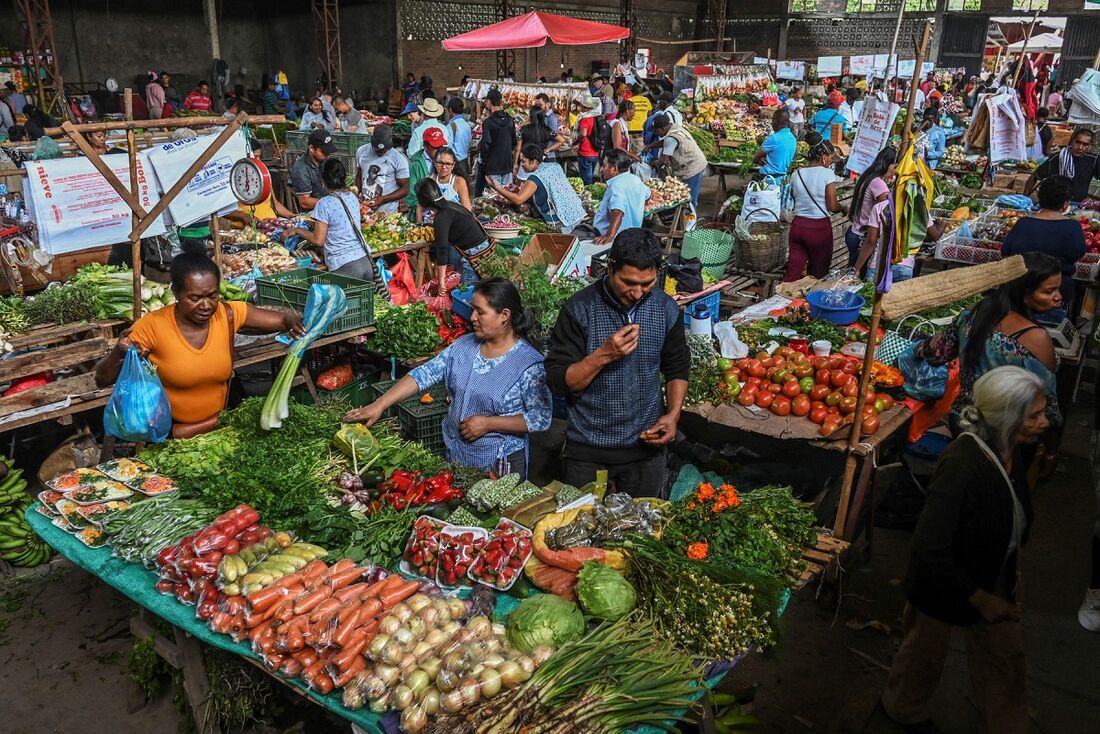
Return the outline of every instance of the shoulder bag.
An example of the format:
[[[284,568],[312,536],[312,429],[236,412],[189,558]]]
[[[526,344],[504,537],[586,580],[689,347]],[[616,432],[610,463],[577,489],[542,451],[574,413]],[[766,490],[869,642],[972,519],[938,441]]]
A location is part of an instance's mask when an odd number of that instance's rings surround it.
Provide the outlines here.
[[[350,224],[357,236],[358,241],[366,256],[370,265],[371,281],[376,293],[387,293],[384,284],[379,285],[378,278],[378,272],[373,263],[372,259],[372,254],[364,239],[360,224],[356,222],[345,202],[339,194],[333,194],[344,210]]]

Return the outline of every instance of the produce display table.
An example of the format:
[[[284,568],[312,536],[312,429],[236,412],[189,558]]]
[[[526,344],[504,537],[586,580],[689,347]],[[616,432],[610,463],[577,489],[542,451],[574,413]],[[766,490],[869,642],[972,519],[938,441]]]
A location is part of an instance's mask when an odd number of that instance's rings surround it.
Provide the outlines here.
[[[91,371],[67,377],[45,385],[0,399],[0,431],[7,431],[52,420],[65,419],[74,414],[105,406],[114,387],[97,387]],[[0,363],[0,381],[22,376],[15,372],[21,370],[29,374],[83,364],[100,358],[108,353],[116,341],[111,332],[112,327],[124,323],[120,321],[102,321],[43,328],[18,338],[22,340],[35,338],[40,341],[25,343],[13,339],[13,347],[25,350],[30,343],[41,343],[46,336],[56,341],[85,334],[84,340],[35,352]],[[238,348],[233,367],[238,368],[283,357],[287,354],[288,347],[272,337]],[[373,333],[375,327],[369,326],[318,338],[309,345],[309,350]]]
[[[708,162],[708,175],[718,176],[712,216],[716,216],[723,202],[728,198],[729,192],[728,183],[726,177],[730,176],[738,179],[747,177],[748,173],[744,172],[740,163],[736,162]],[[756,170],[754,166],[749,172]]]

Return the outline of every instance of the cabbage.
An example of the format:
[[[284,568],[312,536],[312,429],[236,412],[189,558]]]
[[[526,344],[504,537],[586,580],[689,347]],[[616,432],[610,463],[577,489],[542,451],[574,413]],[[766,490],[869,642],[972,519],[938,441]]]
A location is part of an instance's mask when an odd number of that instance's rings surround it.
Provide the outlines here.
[[[567,642],[580,639],[586,631],[586,625],[582,612],[575,603],[552,594],[539,594],[523,600],[509,616],[507,624],[507,636],[511,644],[522,652],[528,652],[542,645],[548,645],[556,649]]]
[[[586,561],[579,572],[575,591],[578,599],[585,612],[597,618],[612,621],[616,621],[627,615],[635,608],[636,596],[634,588],[620,573],[601,563],[593,561]]]

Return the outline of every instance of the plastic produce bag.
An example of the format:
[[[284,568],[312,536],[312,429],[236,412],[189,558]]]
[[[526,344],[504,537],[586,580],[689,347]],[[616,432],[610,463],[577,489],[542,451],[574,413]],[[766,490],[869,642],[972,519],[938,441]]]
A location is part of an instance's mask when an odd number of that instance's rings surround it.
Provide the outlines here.
[[[107,434],[127,441],[159,443],[164,441],[170,433],[172,425],[171,406],[153,365],[141,357],[132,345],[127,351],[119,376],[104,412],[104,427]]]
[[[898,358],[898,368],[905,380],[904,389],[907,394],[914,398],[924,401],[935,400],[944,396],[949,376],[949,368],[945,365],[934,366],[920,356],[919,349],[923,342],[914,342],[911,346],[901,353]]]
[[[744,199],[741,216],[747,223],[758,222],[780,222],[782,206],[782,186],[760,182],[751,182],[746,189]]]
[[[390,300],[393,305],[406,305],[412,300],[416,292],[415,281],[407,253],[402,252],[397,255],[398,261],[391,271],[391,276],[387,284]]]
[[[749,347],[740,340],[736,329],[730,321],[722,321],[714,326],[714,333],[719,343],[719,350],[722,357],[729,359],[740,359],[749,355]]]

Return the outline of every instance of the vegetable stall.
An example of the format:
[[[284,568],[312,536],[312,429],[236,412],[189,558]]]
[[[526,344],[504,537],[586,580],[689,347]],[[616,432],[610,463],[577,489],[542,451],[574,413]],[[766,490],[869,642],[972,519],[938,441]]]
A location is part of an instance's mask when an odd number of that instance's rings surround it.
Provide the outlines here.
[[[740,492],[712,475],[691,477],[667,502],[608,493],[600,481],[584,487],[532,485],[513,475],[495,478],[452,466],[417,443],[400,438],[393,423],[340,426],[344,403],[324,401],[310,406],[290,402],[281,426],[265,430],[264,398],[253,398],[224,414],[219,428],[208,434],[147,447],[139,454],[56,476],[25,514],[30,527],[56,550],[132,599],[140,608],[130,627],[184,674],[186,692],[200,731],[219,731],[219,723],[206,714],[208,684],[202,668],[200,643],[241,655],[308,698],[370,732],[477,732],[583,723],[577,731],[655,731],[689,716],[707,687],[716,683],[740,657],[772,647],[790,589],[802,583],[817,535],[814,515],[781,485]],[[170,622],[172,635],[157,631],[154,617]]]

